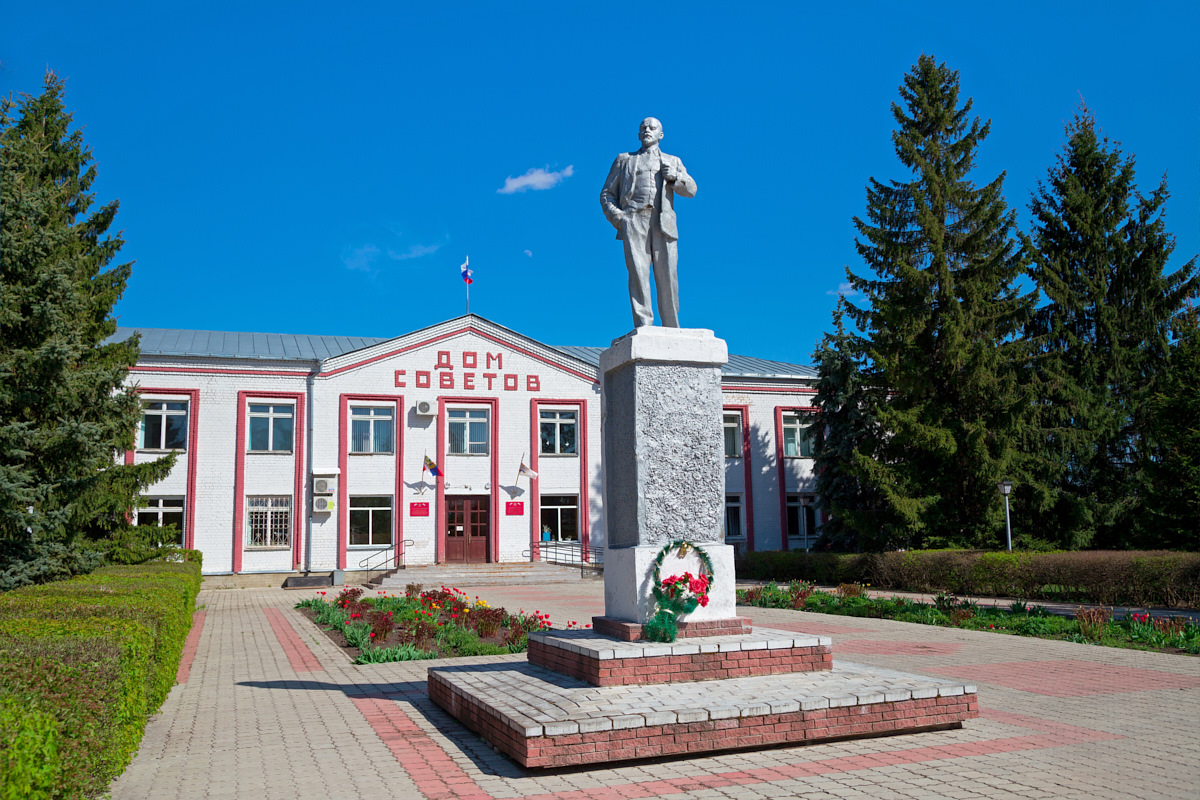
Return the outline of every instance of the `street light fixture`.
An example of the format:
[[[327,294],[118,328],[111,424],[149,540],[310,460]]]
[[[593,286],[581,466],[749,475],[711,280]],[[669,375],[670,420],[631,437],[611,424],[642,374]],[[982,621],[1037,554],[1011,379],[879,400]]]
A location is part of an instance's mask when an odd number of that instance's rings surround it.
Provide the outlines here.
[[[1012,551],[1011,530],[1011,526],[1009,506],[1009,497],[1013,485],[1011,481],[1007,480],[1003,480],[997,484],[999,492],[1003,495],[1005,503],[1007,542],[1007,549],[1010,554]]]

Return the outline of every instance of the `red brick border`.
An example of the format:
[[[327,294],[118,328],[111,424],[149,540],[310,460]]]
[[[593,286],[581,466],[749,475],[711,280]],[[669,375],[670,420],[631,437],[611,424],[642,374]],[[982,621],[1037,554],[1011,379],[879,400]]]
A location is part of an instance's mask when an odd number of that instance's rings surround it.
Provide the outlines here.
[[[734,617],[726,619],[677,623],[679,638],[685,638],[748,634],[753,632],[752,619],[745,617]],[[592,620],[594,632],[624,641],[637,641],[642,639],[643,624],[616,619],[605,616],[593,616]]]
[[[961,727],[962,721],[978,716],[977,698],[974,694],[840,707],[687,723],[680,723],[555,736],[527,737],[522,730],[510,726],[472,698],[456,694],[438,673],[430,671],[428,685],[430,698],[454,717],[525,767],[555,767],[782,744],[808,744],[843,738],[863,737]]]
[[[197,651],[206,616],[206,611],[202,609],[194,612],[191,629],[185,641],[180,664],[177,670],[176,684],[184,684],[188,681],[192,664]]]
[[[323,667],[308,647],[299,637],[282,612],[274,608],[265,608],[264,612],[276,637],[288,658],[294,672],[305,672],[324,671]]]
[[[551,646],[531,637],[527,654],[529,662],[598,686],[658,684],[825,670],[832,669],[832,647],[819,645],[802,647],[624,658],[603,659]]]

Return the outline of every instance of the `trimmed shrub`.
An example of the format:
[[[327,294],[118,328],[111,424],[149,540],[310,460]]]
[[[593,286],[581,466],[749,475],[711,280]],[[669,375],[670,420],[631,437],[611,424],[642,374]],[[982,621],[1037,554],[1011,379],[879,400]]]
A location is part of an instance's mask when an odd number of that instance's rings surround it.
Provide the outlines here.
[[[53,797],[61,776],[62,767],[58,752],[59,728],[57,720],[51,715],[29,708],[14,698],[0,698],[0,776],[0,800],[49,800]]]
[[[738,563],[738,577],[774,581],[808,580],[828,586],[849,583],[870,584],[874,589],[1005,597],[1134,606],[1200,607],[1200,553],[1153,551],[1092,551],[1037,553],[1003,553],[956,550],[933,550],[866,554],[843,554],[770,551],[750,553]]]
[[[148,715],[157,709],[172,685],[189,628],[200,583],[199,562],[155,563],[136,566],[109,567],[68,581],[27,587],[0,596],[0,694],[30,713],[44,751],[46,730],[55,729],[59,768],[46,761],[54,775],[54,789],[47,797],[74,799],[97,796],[122,771],[139,744]],[[45,777],[41,772],[32,775],[23,768],[0,772],[0,799],[30,796],[26,786]],[[51,720],[51,729],[44,726],[43,718]]]

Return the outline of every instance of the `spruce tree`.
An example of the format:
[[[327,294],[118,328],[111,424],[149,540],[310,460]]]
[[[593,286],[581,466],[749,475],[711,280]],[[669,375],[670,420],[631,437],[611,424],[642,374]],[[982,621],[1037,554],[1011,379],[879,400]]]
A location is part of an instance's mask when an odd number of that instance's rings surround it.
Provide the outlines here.
[[[72,118],[63,105],[63,81],[49,72],[41,95],[0,100],[0,572],[8,572],[8,583],[57,576],[88,564],[68,555],[82,543],[129,534],[128,517],[138,491],[169,472],[173,457],[134,467],[116,461],[131,446],[139,415],[138,399],[123,383],[138,354],[136,340],[104,344],[117,328],[111,311],[130,277],[131,264],[110,266],[123,241],[107,234],[119,206],[115,201],[92,210],[96,166],[79,130],[70,130]]]
[[[1151,443],[1151,455],[1145,467],[1147,490],[1144,503],[1132,526],[1131,545],[1139,549],[1171,549],[1200,550],[1200,435],[1200,328],[1200,310],[1192,308],[1180,316],[1178,337],[1174,342],[1155,395],[1151,398],[1146,416]]]
[[[1164,227],[1163,208],[1168,195],[1165,178],[1149,197],[1137,193],[1134,158],[1123,156],[1118,144],[1098,135],[1094,116],[1083,106],[1066,129],[1067,142],[1030,202],[1035,223],[1025,244],[1032,257],[1028,272],[1046,299],[1027,323],[1026,336],[1034,348],[1037,436],[1032,450],[1038,492],[1030,509],[1032,522],[1057,546],[1128,546],[1128,532],[1138,519],[1144,470],[1151,458],[1147,413],[1166,363],[1170,330],[1187,296],[1197,290],[1195,259],[1170,276],[1163,273],[1175,243]]]
[[[897,520],[890,515],[879,494],[870,490],[859,477],[855,469],[855,454],[860,451],[873,452],[878,448],[883,433],[870,411],[882,398],[871,397],[879,391],[863,381],[861,358],[854,348],[854,340],[845,328],[846,300],[840,297],[834,316],[834,332],[824,336],[813,357],[818,376],[817,393],[813,402],[818,410],[814,427],[816,488],[819,506],[828,515],[822,525],[819,547],[837,550],[874,550],[884,548],[894,536]]]
[[[1024,346],[1017,338],[1032,306],[1032,295],[1022,296],[1013,284],[1022,269],[1022,257],[1015,243],[1015,215],[1002,199],[1003,173],[980,188],[971,179],[977,150],[991,127],[970,115],[972,100],[959,104],[959,73],[923,55],[900,86],[901,102],[891,106],[897,126],[892,136],[899,162],[912,173],[910,180],[868,183],[866,219],[855,218],[858,250],[871,274],[861,277],[847,270],[850,283],[866,298],[863,306],[848,304],[848,313],[860,332],[854,344],[864,361],[863,381],[876,388],[868,413],[886,432],[873,449],[856,451],[853,470],[868,492],[880,495],[887,513],[878,519],[896,519],[892,534],[879,525],[860,532],[875,542],[891,547],[996,546],[1003,540],[1003,513],[995,485],[1018,469],[1018,445],[1028,408],[1028,396],[1017,379]]]

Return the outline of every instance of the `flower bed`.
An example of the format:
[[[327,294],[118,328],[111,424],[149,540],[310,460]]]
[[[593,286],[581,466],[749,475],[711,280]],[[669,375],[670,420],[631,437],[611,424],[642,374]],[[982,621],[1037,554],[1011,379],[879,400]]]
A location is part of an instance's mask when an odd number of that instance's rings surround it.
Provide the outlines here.
[[[442,586],[439,590],[422,591],[420,585],[410,585],[402,597],[379,591],[376,597],[365,597],[362,588],[345,588],[332,600],[326,600],[326,592],[318,592],[316,597],[295,605],[340,647],[344,648],[356,664],[364,664],[442,658],[518,653],[526,650],[528,632],[550,629],[549,614],[519,612],[512,614],[501,608],[493,608],[477,597],[473,599],[457,588]]]
[[[778,608],[944,626],[1128,648],[1156,650],[1173,653],[1200,654],[1200,627],[1190,620],[1168,617],[1153,618],[1148,614],[1135,614],[1124,620],[1114,620],[1109,609],[1078,609],[1075,619],[1054,616],[1040,606],[1029,606],[1019,600],[1006,607],[988,607],[945,593],[940,594],[929,604],[902,598],[872,598],[862,584],[842,584],[834,593],[817,590],[808,582],[792,581],[788,586],[780,586],[773,583],[736,592],[739,604],[770,608]]]

